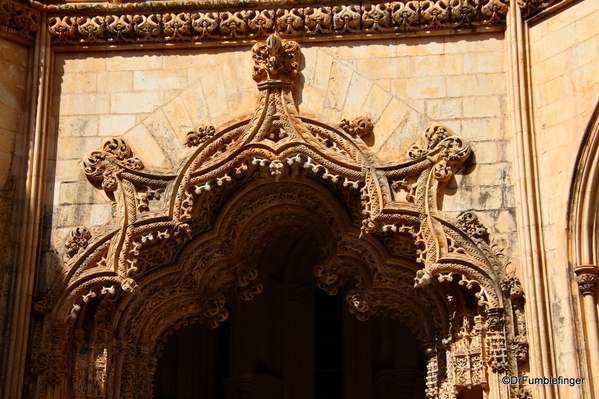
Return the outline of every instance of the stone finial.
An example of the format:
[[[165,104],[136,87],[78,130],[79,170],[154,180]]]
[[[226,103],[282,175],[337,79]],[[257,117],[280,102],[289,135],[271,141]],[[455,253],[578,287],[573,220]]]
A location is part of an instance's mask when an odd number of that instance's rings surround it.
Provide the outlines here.
[[[300,47],[295,41],[282,40],[277,33],[273,33],[267,39],[265,43],[260,42],[254,45],[252,49],[252,54],[254,61],[253,79],[259,83],[271,80],[275,80],[292,82],[299,74]]]
[[[578,284],[580,293],[584,296],[589,295],[594,295],[596,294],[598,278],[599,271],[599,267],[592,265],[583,265],[575,268],[576,280]]]
[[[108,140],[103,144],[102,149],[93,152],[83,159],[84,172],[91,180],[97,180],[102,182],[102,188],[107,191],[115,191],[117,188],[117,176],[123,169],[140,170],[144,168],[143,163],[138,159],[134,157],[130,147],[122,138],[113,138]]]

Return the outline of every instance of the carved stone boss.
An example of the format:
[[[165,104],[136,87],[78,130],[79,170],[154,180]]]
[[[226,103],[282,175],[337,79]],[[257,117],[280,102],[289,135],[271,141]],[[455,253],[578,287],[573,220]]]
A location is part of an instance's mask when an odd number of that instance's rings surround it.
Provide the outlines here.
[[[350,311],[361,321],[379,313],[398,318],[411,328],[427,352],[427,397],[455,397],[461,388],[487,385],[489,380],[505,373],[516,376],[527,358],[523,292],[517,278],[507,275],[500,253],[490,247],[488,233],[473,212],[464,212],[455,220],[439,211],[437,201],[443,187],[471,154],[470,143],[434,123],[409,150],[404,161],[392,166],[378,166],[361,137],[372,134],[372,122],[365,116],[343,121],[336,127],[299,115],[294,99],[294,84],[300,73],[300,45],[274,34],[252,48],[253,76],[260,92],[257,106],[251,118],[226,127],[201,126],[188,133],[187,145],[197,149],[177,174],[149,172],[124,140],[114,137],[82,160],[87,177],[114,201],[119,226],[93,239],[84,227],[75,230],[66,246],[68,272],[36,307],[36,311],[46,315],[43,344],[33,355],[32,370],[40,375],[38,389],[52,399],[55,385],[72,386],[74,393],[102,398],[119,387],[122,398],[150,398],[155,363],[169,334],[182,325],[197,321],[215,328],[228,317],[225,292],[235,290],[242,300],[250,300],[262,292],[258,265],[264,242],[280,230],[296,229],[311,236],[323,250],[320,264],[313,270],[319,287],[332,295],[343,288]]]

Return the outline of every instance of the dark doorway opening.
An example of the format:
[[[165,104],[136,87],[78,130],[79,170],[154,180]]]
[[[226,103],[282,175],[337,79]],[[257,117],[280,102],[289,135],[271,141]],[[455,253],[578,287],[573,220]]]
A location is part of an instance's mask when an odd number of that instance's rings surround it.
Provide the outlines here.
[[[220,324],[219,329],[211,329],[204,325],[197,323],[182,327],[171,335],[163,350],[162,355],[157,364],[154,379],[154,399],[195,399],[199,398],[214,399],[225,399],[223,381],[228,375],[230,339],[230,324],[228,320]]]
[[[315,330],[314,334],[315,348],[315,399],[342,399],[344,390],[343,377],[344,362],[343,357],[343,315],[342,310],[343,302],[340,294],[331,296],[318,288],[314,292],[314,318]]]

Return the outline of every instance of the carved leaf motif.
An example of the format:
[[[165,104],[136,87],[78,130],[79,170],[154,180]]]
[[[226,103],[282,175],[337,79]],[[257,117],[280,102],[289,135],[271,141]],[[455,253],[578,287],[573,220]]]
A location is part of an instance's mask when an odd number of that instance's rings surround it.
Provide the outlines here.
[[[91,18],[80,18],[77,20],[78,24],[78,30],[84,37],[81,42],[88,43],[95,43],[99,42],[99,37],[103,34],[105,30],[104,21],[103,17],[98,16]]]
[[[446,18],[450,15],[449,8],[449,0],[441,0],[437,1],[429,0],[420,1],[421,5],[421,17],[427,26],[433,28],[439,28],[448,26],[448,18]]]
[[[489,17],[488,19],[483,22],[487,23],[493,23],[502,19],[507,13],[509,0],[485,0],[481,11],[484,16]]]
[[[191,18],[188,13],[167,13],[163,15],[162,20],[165,37],[166,40],[186,40],[186,35],[190,29],[190,22]]]
[[[48,23],[48,27],[49,31],[53,36],[55,41],[60,43],[67,42],[70,40],[76,30],[75,18],[68,16],[61,17],[50,17]]]
[[[397,25],[400,30],[413,30],[417,28],[417,23],[420,17],[420,1],[409,1],[407,2],[392,2],[391,5],[392,19]]]
[[[224,12],[220,13],[220,28],[222,33],[227,37],[238,38],[247,35],[248,31],[246,19],[246,11],[238,11],[236,12]]]
[[[22,3],[4,0],[0,2],[0,29],[6,30],[12,34],[30,39],[33,38],[33,33],[39,29],[40,23],[40,11],[36,10],[33,10]]]
[[[143,164],[138,158],[133,158],[131,150],[124,140],[119,138],[109,140],[104,143],[102,151],[94,151],[85,158],[83,160],[85,174],[91,179],[102,181],[102,187],[107,191],[114,191],[117,187],[117,174],[124,168],[135,170],[139,170],[143,169]]]
[[[215,128],[212,126],[201,126],[187,133],[186,145],[190,147],[201,145],[211,138],[215,133]]]
[[[390,31],[393,29],[391,25],[392,17],[391,9],[388,7],[388,3],[384,3],[380,4],[369,4],[363,6],[363,11],[362,22],[364,30],[369,33],[372,32],[381,32]]]
[[[279,32],[288,35],[293,35],[301,33],[301,29],[304,25],[304,21],[301,15],[301,9],[276,9],[276,22],[279,28]]]
[[[331,24],[332,18],[332,12],[330,7],[320,7],[316,8],[306,7],[303,11],[305,18],[306,27],[309,34],[313,34],[317,33],[326,34],[332,32],[332,28]]]
[[[360,10],[359,6],[344,6],[337,6],[333,7],[333,27],[334,31],[339,32],[356,32],[360,29],[360,25],[361,19]]]
[[[207,13],[193,13],[191,16],[191,24],[194,30],[199,33],[198,39],[216,38],[215,31],[219,25],[219,18],[218,13],[214,12],[209,12]]]
[[[458,225],[467,233],[471,236],[476,238],[480,238],[484,240],[488,240],[489,234],[487,228],[483,224],[479,222],[478,217],[472,212],[462,212],[458,217]]]
[[[133,17],[130,15],[124,15],[118,16],[114,15],[110,15],[106,17],[106,27],[110,35],[111,36],[109,40],[114,41],[126,41],[130,33],[134,31]]]
[[[269,10],[255,11],[253,10],[248,13],[248,24],[249,28],[253,31],[253,35],[258,36],[266,36],[267,32],[271,30],[274,24],[274,16],[275,14],[273,10]]]
[[[283,79],[290,81],[299,75],[299,56],[300,58],[299,46],[296,42],[284,40],[283,42],[278,35],[274,34],[268,37],[266,43],[257,43],[252,49],[252,56],[254,60],[254,68],[253,77],[255,81],[260,82],[271,79]],[[280,97],[272,97],[272,101],[280,101]]]
[[[14,5],[11,3],[5,2],[1,2],[0,5],[0,24],[3,25],[8,25],[13,13],[14,9]]]
[[[135,15],[132,20],[133,26],[134,31],[138,37],[138,41],[149,41],[155,38],[159,35],[161,31],[160,27],[161,21],[161,15],[155,14],[151,14],[149,15]]]

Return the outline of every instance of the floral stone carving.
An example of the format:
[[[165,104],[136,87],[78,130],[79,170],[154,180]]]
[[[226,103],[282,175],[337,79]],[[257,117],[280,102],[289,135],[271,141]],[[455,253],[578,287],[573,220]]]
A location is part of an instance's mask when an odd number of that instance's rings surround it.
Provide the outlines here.
[[[432,124],[409,150],[406,162],[380,167],[361,138],[371,127],[364,118],[343,122],[341,129],[300,115],[291,90],[300,73],[300,45],[274,35],[251,48],[259,94],[257,106],[249,119],[228,126],[196,129],[187,143],[197,147],[184,166],[173,174],[148,172],[123,139],[112,139],[84,159],[85,172],[91,182],[108,192],[115,205],[119,228],[96,238],[67,262],[69,272],[52,288],[52,298],[38,306],[47,314],[43,346],[35,355],[46,364],[35,369],[42,384],[73,386],[78,395],[94,396],[98,386],[84,382],[83,375],[95,376],[105,390],[120,389],[121,397],[136,397],[136,387],[151,386],[155,363],[169,334],[184,324],[197,321],[215,328],[228,317],[225,293],[235,290],[241,300],[250,300],[263,291],[259,263],[265,243],[282,231],[298,231],[311,238],[322,251],[320,264],[313,270],[320,288],[331,294],[344,289],[348,308],[361,321],[379,313],[398,318],[411,329],[427,350],[427,397],[452,396],[463,387],[482,386],[503,373],[518,375],[522,360],[506,349],[516,344],[521,354],[525,344],[524,308],[514,281],[508,278],[496,252],[486,243],[486,231],[472,213],[465,213],[456,220],[443,215],[436,202],[441,190],[472,152],[469,143],[440,125]],[[102,326],[90,341],[77,339],[84,318]],[[60,372],[67,365],[75,371],[73,377]],[[54,357],[53,353],[73,353],[68,358]],[[114,364],[112,371],[103,364]]]

